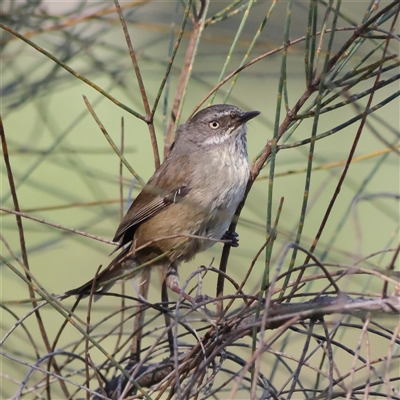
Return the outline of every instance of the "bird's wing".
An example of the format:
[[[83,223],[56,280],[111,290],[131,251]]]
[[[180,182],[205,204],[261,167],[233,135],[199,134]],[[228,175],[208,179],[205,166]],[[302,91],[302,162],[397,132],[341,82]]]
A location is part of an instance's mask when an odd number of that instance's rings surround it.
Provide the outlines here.
[[[134,233],[140,224],[153,216],[170,205],[181,201],[186,197],[190,190],[190,173],[182,167],[182,162],[185,166],[185,160],[180,157],[172,162],[164,162],[156,172],[133,202],[128,211],[122,220],[115,234],[114,241],[120,242],[118,249],[133,240]]]

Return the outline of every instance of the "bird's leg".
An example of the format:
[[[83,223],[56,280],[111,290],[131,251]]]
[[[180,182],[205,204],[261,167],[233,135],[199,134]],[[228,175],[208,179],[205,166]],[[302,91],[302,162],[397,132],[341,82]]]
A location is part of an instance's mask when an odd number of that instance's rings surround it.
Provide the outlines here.
[[[175,267],[173,263],[169,268],[166,279],[166,283],[169,288],[180,296],[181,296],[189,302],[194,306],[196,306],[200,303],[207,301],[213,301],[214,299],[206,295],[198,295],[194,298],[185,292],[180,288],[179,281],[179,277],[176,266]]]
[[[143,332],[143,326],[145,314],[146,305],[139,302],[137,305],[137,312],[135,316],[134,323],[134,334],[132,340],[131,350],[130,361],[135,363],[140,360],[141,348],[141,343]],[[150,276],[151,270],[148,268],[143,271],[140,276],[139,297],[147,300],[150,281]]]
[[[169,301],[168,297],[166,280],[162,278],[162,283],[161,300],[163,305],[167,310]],[[174,341],[172,329],[168,329],[167,336],[168,344],[170,352],[171,358],[174,354]],[[171,316],[169,312],[165,310],[164,315],[164,319],[166,328],[171,327]]]
[[[169,267],[166,277],[166,283],[169,288],[180,296],[181,296],[192,304],[196,304],[196,300],[181,289],[179,283],[179,276],[175,265],[174,264],[170,266]]]
[[[180,296],[187,300],[197,311],[201,313],[213,324],[215,323],[209,318],[215,318],[215,313],[209,311],[205,305],[199,307],[199,304],[208,301],[213,301],[214,299],[206,295],[198,295],[195,299],[181,289],[179,283],[179,276],[177,270],[177,265],[173,264],[169,266],[168,271],[166,275],[166,284],[169,288]]]
[[[233,247],[238,247],[239,245],[239,235],[234,231],[229,231],[229,230],[225,232],[221,239],[224,240],[229,240],[230,242],[229,244]]]

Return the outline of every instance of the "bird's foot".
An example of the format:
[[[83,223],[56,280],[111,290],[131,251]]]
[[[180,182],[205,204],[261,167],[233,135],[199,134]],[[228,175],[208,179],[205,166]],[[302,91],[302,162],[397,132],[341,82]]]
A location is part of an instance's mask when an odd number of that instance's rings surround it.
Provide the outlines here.
[[[215,301],[215,299],[207,295],[203,295],[201,294],[199,295],[198,295],[194,298],[192,298],[192,305],[196,306],[197,305],[204,303],[211,303]]]
[[[172,291],[176,293],[180,296],[181,300],[183,299],[189,302],[194,310],[196,310],[201,313],[213,324],[215,323],[211,319],[215,317],[215,313],[207,309],[206,304],[214,302],[214,299],[206,295],[199,294],[195,297],[191,296],[181,289],[179,285],[179,281],[176,270],[170,270],[167,279],[167,285]]]
[[[215,313],[207,309],[206,304],[214,301],[214,299],[206,295],[198,295],[195,297],[193,297],[181,290],[178,286],[173,286],[175,287],[170,287],[173,291],[186,300],[190,303],[194,310],[196,310],[202,314],[213,324],[215,323],[209,318],[215,318]]]
[[[222,238],[220,239],[229,241],[230,246],[234,247],[238,247],[239,245],[239,235],[234,231],[229,231],[228,229],[222,237]]]
[[[202,314],[211,324],[215,326],[216,324],[216,312],[212,311],[207,308],[207,304],[214,303],[215,299],[209,296],[205,295],[198,295],[194,298],[192,298],[192,306],[194,310],[196,310]]]

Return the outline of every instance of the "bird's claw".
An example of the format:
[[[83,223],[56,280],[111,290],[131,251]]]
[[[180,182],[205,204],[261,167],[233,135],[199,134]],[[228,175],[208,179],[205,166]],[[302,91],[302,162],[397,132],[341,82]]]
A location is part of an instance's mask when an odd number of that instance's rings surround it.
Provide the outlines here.
[[[226,231],[222,238],[222,240],[226,240],[230,242],[230,246],[234,247],[238,247],[239,245],[239,235],[234,231],[228,231],[230,230]]]
[[[214,301],[214,298],[211,297],[207,295],[201,295],[203,294],[199,295],[198,295],[194,298],[193,299],[193,305],[198,305],[202,303],[209,303]]]

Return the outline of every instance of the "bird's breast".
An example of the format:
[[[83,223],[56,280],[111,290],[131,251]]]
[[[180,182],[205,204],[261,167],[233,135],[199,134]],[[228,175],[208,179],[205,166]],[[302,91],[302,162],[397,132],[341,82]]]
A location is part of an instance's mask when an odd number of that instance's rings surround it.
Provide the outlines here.
[[[199,179],[195,179],[195,184],[188,197],[188,201],[198,205],[200,209],[204,210],[204,219],[200,225],[199,234],[220,239],[226,231],[239,204],[244,196],[249,176],[250,169],[246,153],[240,154],[228,148],[226,151],[212,151],[208,154],[207,161],[204,165]]]

